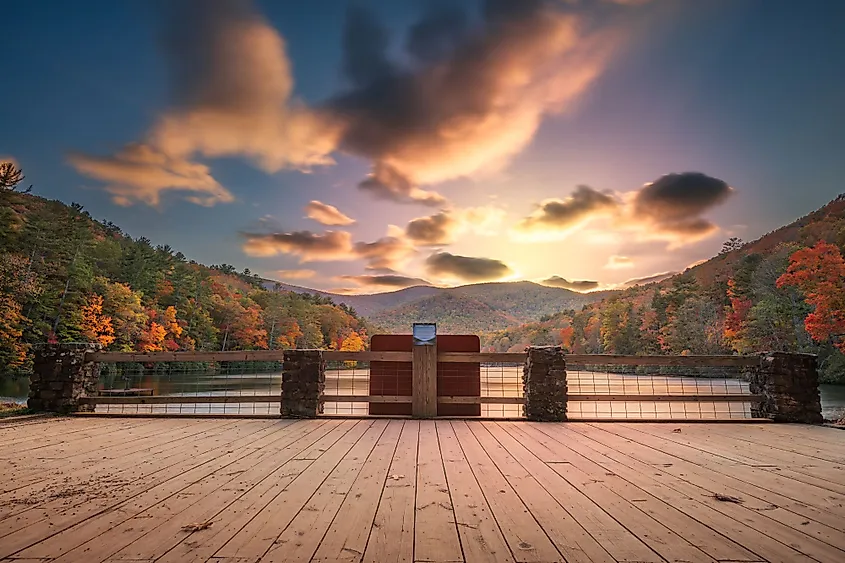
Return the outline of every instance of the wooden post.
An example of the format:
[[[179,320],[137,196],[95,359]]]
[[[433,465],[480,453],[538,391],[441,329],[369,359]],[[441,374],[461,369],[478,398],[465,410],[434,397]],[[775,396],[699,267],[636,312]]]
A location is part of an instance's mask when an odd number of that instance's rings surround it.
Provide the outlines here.
[[[413,345],[413,362],[412,383],[413,381],[412,415],[416,418],[432,418],[437,416],[437,347],[435,343],[426,345]]]

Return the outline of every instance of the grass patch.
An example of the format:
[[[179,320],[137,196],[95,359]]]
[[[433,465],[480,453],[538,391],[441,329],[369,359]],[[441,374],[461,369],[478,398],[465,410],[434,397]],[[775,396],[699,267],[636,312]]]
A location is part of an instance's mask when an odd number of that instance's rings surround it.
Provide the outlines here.
[[[12,402],[0,402],[0,418],[28,414],[30,413],[29,409],[24,405]]]

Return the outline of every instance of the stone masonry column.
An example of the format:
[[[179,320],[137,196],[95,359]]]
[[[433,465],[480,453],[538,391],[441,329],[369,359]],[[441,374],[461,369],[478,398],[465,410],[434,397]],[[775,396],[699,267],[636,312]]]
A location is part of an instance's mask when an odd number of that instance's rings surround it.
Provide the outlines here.
[[[325,387],[325,373],[326,365],[320,350],[285,350],[282,380],[281,415],[285,418],[314,418],[323,413],[324,407],[323,395]]]
[[[547,347],[527,347],[527,358],[523,373],[523,380],[525,400],[524,407],[524,414],[528,420],[537,421],[566,421],[567,397],[566,364],[564,350],[560,347],[545,346]]]
[[[781,422],[816,424],[823,422],[818,384],[817,358],[815,355],[778,352],[761,353],[760,367],[752,370],[748,378],[751,394],[762,395],[762,403],[752,408],[752,416],[771,419]]]
[[[85,354],[101,350],[102,346],[96,343],[62,343],[60,344],[37,344],[33,346],[34,356],[34,366],[30,381],[28,408],[34,411],[46,411],[66,414],[76,412],[90,412],[94,410],[94,405],[80,404],[79,398],[96,395],[99,373],[99,367],[97,363],[85,360]]]

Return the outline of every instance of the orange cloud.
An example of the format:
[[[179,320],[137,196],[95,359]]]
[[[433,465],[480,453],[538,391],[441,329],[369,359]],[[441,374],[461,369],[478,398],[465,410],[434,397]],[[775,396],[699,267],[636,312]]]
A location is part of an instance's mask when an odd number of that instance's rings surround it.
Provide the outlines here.
[[[351,235],[343,231],[329,231],[322,233],[314,233],[307,231],[262,234],[256,233],[243,233],[246,240],[242,247],[247,255],[255,257],[268,257],[283,254],[299,256],[301,262],[345,260],[351,260],[356,258],[353,252]]]
[[[234,196],[213,178],[207,166],[167,155],[148,145],[142,144],[131,144],[112,157],[96,157],[79,154],[70,154],[68,160],[79,172],[106,182],[105,190],[112,195],[112,199],[117,205],[128,206],[139,201],[155,207],[160,204],[162,194],[166,192],[176,192],[186,200],[204,206],[212,206],[218,203],[228,203],[234,201]]]
[[[272,277],[283,279],[308,279],[312,278],[316,275],[316,271],[307,269],[300,269],[296,270],[277,270],[268,274]]]
[[[607,269],[625,269],[634,267],[634,261],[630,258],[626,256],[612,255],[608,259],[607,265],[603,266]]]
[[[461,256],[444,252],[438,252],[429,256],[426,260],[426,269],[431,275],[449,278],[456,278],[461,280],[474,282],[495,280],[505,278],[513,273],[510,267],[499,260],[487,258]]]
[[[348,226],[356,223],[356,221],[338,210],[338,208],[328,204],[323,203],[317,200],[312,200],[306,205],[305,209],[307,217],[327,226]]]

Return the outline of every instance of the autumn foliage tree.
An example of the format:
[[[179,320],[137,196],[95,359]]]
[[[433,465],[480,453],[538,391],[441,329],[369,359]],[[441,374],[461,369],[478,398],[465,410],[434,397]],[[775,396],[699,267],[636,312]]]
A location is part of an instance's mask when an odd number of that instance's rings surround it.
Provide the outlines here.
[[[816,342],[832,342],[840,351],[845,352],[845,262],[838,247],[821,241],[812,247],[799,250],[792,255],[787,270],[777,281],[777,287],[796,286],[801,290],[808,304],[814,309],[805,319],[806,330]]]
[[[83,337],[92,342],[97,342],[105,347],[111,344],[115,340],[111,317],[103,313],[103,299],[101,295],[94,294],[88,299],[88,303],[81,309],[81,333]]]

